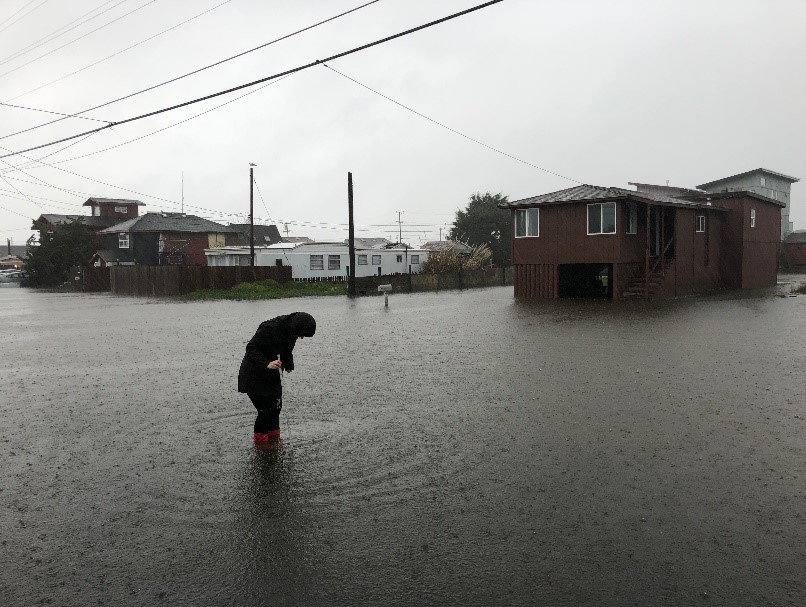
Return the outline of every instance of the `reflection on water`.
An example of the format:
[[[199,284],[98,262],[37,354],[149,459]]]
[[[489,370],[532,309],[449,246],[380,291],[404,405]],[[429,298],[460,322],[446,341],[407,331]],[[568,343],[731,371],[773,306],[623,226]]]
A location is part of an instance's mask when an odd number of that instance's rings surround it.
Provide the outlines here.
[[[425,604],[690,605],[707,599],[715,604],[801,605],[806,589],[802,577],[806,522],[800,514],[806,459],[806,346],[806,298],[779,298],[761,294],[626,304],[597,301],[515,302],[508,287],[475,291],[404,295],[347,300],[328,298],[265,302],[174,303],[111,297],[31,293],[26,289],[3,290],[0,323],[7,355],[2,361],[0,509],[0,592],[4,605],[155,605],[421,605]],[[234,383],[243,348],[259,321],[303,308],[318,319],[317,335],[295,349],[296,371],[284,377],[283,439],[269,449],[255,449],[250,440],[254,409]]]

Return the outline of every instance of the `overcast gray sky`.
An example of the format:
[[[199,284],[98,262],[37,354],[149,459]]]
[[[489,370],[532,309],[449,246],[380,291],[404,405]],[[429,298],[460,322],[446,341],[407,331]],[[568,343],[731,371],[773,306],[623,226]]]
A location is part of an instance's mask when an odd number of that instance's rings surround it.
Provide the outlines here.
[[[585,183],[625,187],[630,180],[688,187],[759,167],[806,179],[806,82],[806,3],[801,0],[618,0],[614,1],[506,0],[479,11],[327,64],[377,93],[321,65],[276,81],[105,130],[88,137],[6,158],[0,164],[0,233],[20,245],[30,236],[31,221],[43,213],[86,213],[81,205],[89,196],[135,198],[147,204],[140,212],[181,209],[184,174],[184,211],[222,222],[247,222],[250,162],[256,164],[255,217],[261,223],[276,222],[287,235],[339,241],[347,237],[346,173],[354,173],[357,236],[396,238],[399,227],[412,245],[440,237],[473,192],[501,192],[513,200]],[[0,0],[0,102],[55,112],[75,114],[175,78],[365,4],[366,0]],[[187,78],[51,125],[8,136],[60,116],[0,105],[0,145],[5,153],[22,150],[282,72],[480,4],[481,0],[380,0],[346,16]],[[793,184],[791,217],[796,229],[806,228],[806,182]],[[445,126],[440,126],[394,103],[391,99]]]

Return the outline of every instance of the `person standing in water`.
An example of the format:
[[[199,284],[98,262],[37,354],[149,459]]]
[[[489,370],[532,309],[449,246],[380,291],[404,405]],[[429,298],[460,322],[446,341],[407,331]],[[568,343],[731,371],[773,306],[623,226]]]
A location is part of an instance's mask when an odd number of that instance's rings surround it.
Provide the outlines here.
[[[238,391],[247,395],[257,410],[257,417],[254,424],[254,441],[259,444],[279,435],[279,415],[282,408],[282,394],[281,371],[290,372],[294,370],[293,350],[297,340],[315,335],[316,321],[310,314],[303,312],[296,312],[291,314],[277,317],[260,324],[255,334],[246,346],[246,351],[241,364],[238,377]]]

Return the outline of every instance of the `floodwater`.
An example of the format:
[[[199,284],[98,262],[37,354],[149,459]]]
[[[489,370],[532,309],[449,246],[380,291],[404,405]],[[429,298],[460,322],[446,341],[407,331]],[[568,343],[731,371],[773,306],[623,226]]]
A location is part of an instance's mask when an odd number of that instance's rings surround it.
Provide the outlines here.
[[[597,302],[516,303],[509,287],[433,294],[392,295],[385,310],[382,298],[312,298],[267,302],[175,302],[96,295],[35,293],[21,288],[0,290],[3,355],[0,406],[0,604],[9,607],[37,605],[403,605],[659,605],[804,606],[806,596],[806,296],[738,295],[641,304]],[[245,344],[263,319],[300,309],[318,319],[317,335],[296,344],[297,370],[286,377],[281,443],[262,452],[251,445],[252,405],[236,389],[236,374]]]

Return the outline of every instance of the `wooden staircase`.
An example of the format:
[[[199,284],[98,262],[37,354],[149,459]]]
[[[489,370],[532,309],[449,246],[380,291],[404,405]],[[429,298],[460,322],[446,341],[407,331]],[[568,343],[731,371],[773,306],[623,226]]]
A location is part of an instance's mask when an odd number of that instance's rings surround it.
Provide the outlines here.
[[[675,261],[670,259],[665,259],[663,263],[658,262],[647,278],[643,272],[632,278],[623,291],[622,296],[623,299],[652,299],[661,287],[665,278],[665,274],[670,268]]]

